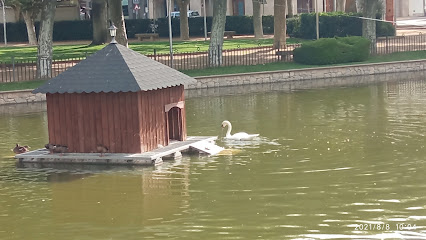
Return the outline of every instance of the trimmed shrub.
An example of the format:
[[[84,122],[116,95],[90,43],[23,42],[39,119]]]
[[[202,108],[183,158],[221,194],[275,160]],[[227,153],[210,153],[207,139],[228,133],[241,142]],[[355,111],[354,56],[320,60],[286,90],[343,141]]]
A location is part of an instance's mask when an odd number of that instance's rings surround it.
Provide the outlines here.
[[[63,21],[55,22],[54,25],[53,37],[53,41],[74,40],[88,40],[92,39],[93,35],[93,31],[92,22],[87,20],[83,20],[85,21]],[[25,33],[26,35],[26,30]]]
[[[358,18],[359,14],[333,13],[320,13],[320,37],[323,38],[353,36],[362,36],[362,20]],[[92,21],[85,21],[77,20],[75,21],[65,21],[55,22],[54,26],[53,37],[53,41],[76,40],[92,40]],[[316,38],[315,19],[315,13],[310,13],[287,19],[287,34],[292,37],[308,39],[312,39]],[[251,16],[227,16],[225,29],[230,31],[232,30],[239,34],[253,34],[253,21]],[[125,19],[128,38],[134,38],[135,33],[148,33],[152,31],[150,25],[154,22],[152,19]],[[7,23],[7,37],[9,42],[28,42],[26,29],[24,21],[15,23]],[[204,20],[202,16],[195,18],[189,18],[189,24],[190,36],[204,36]],[[395,29],[393,25],[385,22],[377,22],[377,36],[395,36]],[[161,37],[168,37],[168,18],[160,18],[154,21],[158,25],[157,31]],[[274,34],[274,16],[263,16],[263,24],[264,34]],[[180,36],[180,18],[172,18],[172,32],[173,36]],[[212,23],[212,17],[207,17],[207,31],[210,31]],[[3,41],[3,28],[0,28],[0,40]],[[36,22],[36,32],[38,33],[39,22]]]
[[[287,34],[291,37],[296,37],[300,35],[300,18],[298,17],[288,18],[286,23],[287,25]],[[273,35],[273,31],[272,29],[272,33]],[[273,22],[272,25],[273,27]]]
[[[248,34],[252,34],[254,33],[253,24],[253,18],[250,16],[227,16],[226,19],[225,30],[229,30],[236,31],[237,34],[240,34],[244,35]]]
[[[391,23],[387,22],[377,22],[376,27],[377,38],[378,37],[391,36],[395,36],[396,34],[396,30],[394,26]]]
[[[270,15],[268,16],[263,16],[262,21],[263,28],[264,34],[273,34],[274,32],[274,17]]]
[[[328,12],[326,13],[320,13],[319,20],[320,38],[346,37],[347,36],[362,36],[362,19],[358,18],[363,15],[356,13]],[[316,20],[315,13],[304,13],[300,15],[300,23],[298,31],[289,31],[289,36],[306,39],[316,39]],[[395,28],[392,24],[378,21],[376,31],[378,36],[395,36]]]
[[[303,43],[301,47],[294,50],[294,61],[299,63],[313,65],[319,65],[340,63],[364,61],[364,60],[368,59],[369,53],[370,41],[362,37],[354,36],[353,37],[325,38],[310,42]]]
[[[151,33],[152,31],[150,24],[153,22],[149,19],[128,19],[126,20],[125,20],[127,36],[129,38],[134,38],[136,33]]]

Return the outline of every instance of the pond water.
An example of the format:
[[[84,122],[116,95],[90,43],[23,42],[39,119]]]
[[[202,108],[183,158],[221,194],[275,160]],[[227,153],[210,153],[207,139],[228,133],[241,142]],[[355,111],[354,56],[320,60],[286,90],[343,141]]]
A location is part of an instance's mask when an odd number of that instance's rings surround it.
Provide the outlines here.
[[[11,150],[15,143],[30,145],[32,149],[41,148],[47,141],[47,120],[44,103],[0,107],[0,235],[0,239],[77,239],[81,240],[104,239],[402,239],[426,239],[426,153],[425,144],[426,122],[426,82],[423,73],[413,78],[413,74],[407,74],[401,81],[348,87],[295,91],[254,91],[238,94],[221,94],[219,90],[206,97],[191,97],[187,99],[187,126],[189,135],[225,136],[219,124],[226,119],[233,123],[234,130],[261,134],[260,138],[250,142],[218,141],[218,144],[232,150],[232,154],[209,157],[185,156],[180,160],[167,162],[157,167],[108,167],[72,165],[40,166],[30,165],[16,166]]]

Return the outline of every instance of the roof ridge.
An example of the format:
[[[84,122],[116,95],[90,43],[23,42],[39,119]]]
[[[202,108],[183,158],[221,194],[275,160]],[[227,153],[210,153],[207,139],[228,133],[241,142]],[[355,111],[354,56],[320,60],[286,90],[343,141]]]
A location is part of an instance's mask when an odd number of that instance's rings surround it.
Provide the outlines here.
[[[52,79],[33,91],[33,93],[58,93],[109,92],[129,92],[148,91],[186,84],[195,82],[195,79],[150,58],[124,46],[117,44],[108,44],[108,45]]]

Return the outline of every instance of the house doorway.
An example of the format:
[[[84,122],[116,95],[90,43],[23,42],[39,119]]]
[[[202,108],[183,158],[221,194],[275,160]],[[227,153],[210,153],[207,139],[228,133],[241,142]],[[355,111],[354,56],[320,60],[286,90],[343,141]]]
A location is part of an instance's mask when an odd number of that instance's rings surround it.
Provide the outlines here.
[[[182,113],[181,109],[177,107],[172,107],[167,114],[168,116],[168,132],[170,141],[176,140],[178,141],[182,141],[183,139],[183,132],[182,117]]]
[[[177,141],[181,141],[185,140],[185,136],[184,121],[183,116],[184,102],[177,102],[179,103],[175,103],[169,104],[165,106],[166,118],[166,123],[168,138],[169,142]]]

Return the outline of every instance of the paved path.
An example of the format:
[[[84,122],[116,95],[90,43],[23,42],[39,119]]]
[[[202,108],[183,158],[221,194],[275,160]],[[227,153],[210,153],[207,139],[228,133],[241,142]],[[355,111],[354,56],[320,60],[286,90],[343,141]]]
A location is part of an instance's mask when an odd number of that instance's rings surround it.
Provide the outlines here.
[[[406,18],[401,18],[397,19],[396,24],[397,28],[397,34],[398,36],[407,35],[411,35],[426,34],[426,17],[404,17]]]

